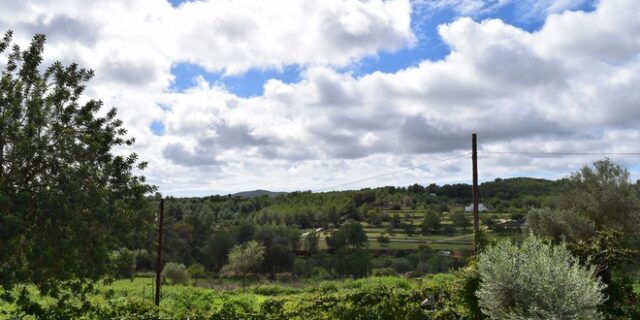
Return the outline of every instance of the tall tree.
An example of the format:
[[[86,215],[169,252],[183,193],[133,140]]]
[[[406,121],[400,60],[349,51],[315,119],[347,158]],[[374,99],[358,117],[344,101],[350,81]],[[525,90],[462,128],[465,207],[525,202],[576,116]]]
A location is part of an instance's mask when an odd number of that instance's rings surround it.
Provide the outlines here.
[[[6,57],[0,81],[0,244],[0,282],[5,289],[19,282],[33,282],[46,293],[55,292],[58,284],[71,281],[96,280],[108,272],[108,253],[137,241],[134,237],[146,234],[142,230],[150,219],[150,211],[145,196],[154,191],[154,187],[146,185],[144,177],[133,174],[134,169],[143,169],[147,164],[139,161],[135,153],[124,156],[114,154],[114,148],[130,146],[135,142],[127,137],[114,108],[99,117],[103,102],[96,100],[82,98],[86,83],[94,75],[93,71],[80,68],[76,63],[66,66],[57,61],[47,68],[41,68],[45,36],[37,33],[26,51],[12,44],[12,32],[8,31],[0,42],[0,57]]]

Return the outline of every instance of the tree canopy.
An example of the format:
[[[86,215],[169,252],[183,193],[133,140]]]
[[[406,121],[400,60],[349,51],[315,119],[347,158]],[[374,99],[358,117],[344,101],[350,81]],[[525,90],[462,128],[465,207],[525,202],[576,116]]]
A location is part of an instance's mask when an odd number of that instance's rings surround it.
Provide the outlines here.
[[[109,266],[109,253],[133,241],[135,236],[145,236],[141,229],[149,220],[146,196],[155,188],[145,183],[144,177],[135,174],[133,170],[145,168],[146,163],[139,162],[136,154],[116,155],[114,149],[133,145],[134,140],[126,137],[126,132],[114,109],[102,113],[102,101],[83,98],[86,83],[94,75],[93,71],[84,69],[75,64],[64,65],[58,61],[47,67],[42,67],[45,36],[37,33],[27,49],[23,50],[17,45],[12,45],[12,32],[8,31],[0,41],[0,56],[6,58],[0,64],[3,69],[0,81],[0,244],[0,282],[5,289],[19,282],[33,282],[46,291],[61,281],[97,279],[107,273]]]

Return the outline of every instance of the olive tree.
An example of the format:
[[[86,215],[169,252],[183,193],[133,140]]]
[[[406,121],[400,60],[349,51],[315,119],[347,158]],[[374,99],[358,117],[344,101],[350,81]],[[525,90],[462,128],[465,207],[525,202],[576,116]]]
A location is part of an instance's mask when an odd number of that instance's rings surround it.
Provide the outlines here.
[[[175,262],[168,262],[164,267],[162,271],[162,275],[170,281],[172,285],[181,284],[187,284],[189,281],[189,274],[184,264]]]
[[[42,66],[45,36],[37,33],[26,50],[12,44],[12,32],[8,31],[0,41],[1,72],[0,79],[0,255],[0,285],[6,289],[20,283],[34,283],[45,293],[55,294],[60,285],[73,283],[73,287],[99,279],[109,272],[109,257],[112,252],[137,241],[136,236],[144,237],[144,229],[150,220],[147,195],[156,189],[145,183],[144,177],[135,175],[134,171],[145,167],[136,154],[115,154],[114,149],[133,145],[134,139],[125,137],[127,132],[117,118],[115,108],[103,113],[101,101],[83,97],[86,82],[94,75],[93,71],[84,69],[75,64],[66,65],[56,62],[47,67]]]
[[[480,285],[476,295],[483,313],[494,319],[601,319],[603,315],[597,310],[604,300],[603,290],[605,286],[594,274],[594,269],[581,266],[564,245],[551,245],[534,236],[530,236],[519,246],[508,241],[503,241],[480,254],[477,265],[480,281]]]
[[[228,258],[228,264],[222,268],[222,273],[233,273],[242,277],[242,285],[245,286],[245,280],[246,276],[249,272],[257,270],[264,258],[265,254],[265,247],[261,245],[257,242],[252,240],[244,244],[234,246],[229,253]]]

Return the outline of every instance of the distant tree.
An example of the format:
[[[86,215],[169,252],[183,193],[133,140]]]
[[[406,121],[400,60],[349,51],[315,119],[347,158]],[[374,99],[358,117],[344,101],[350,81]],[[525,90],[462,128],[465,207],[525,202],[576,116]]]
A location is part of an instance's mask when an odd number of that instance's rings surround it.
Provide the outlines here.
[[[298,247],[300,236],[300,231],[296,228],[282,225],[278,226],[270,225],[260,226],[257,230],[254,239],[264,247],[265,253],[261,270],[269,273],[271,279],[275,279],[276,272],[281,271],[290,271],[293,267],[295,256],[293,250]]]
[[[392,217],[391,224],[393,227],[394,228],[401,228],[402,226],[402,221],[399,214],[398,213],[394,213]]]
[[[478,262],[478,270],[480,277],[480,286],[477,292],[481,309],[488,316],[494,319],[601,319],[602,315],[597,308],[605,300],[602,291],[605,286],[593,275],[594,270],[582,267],[564,245],[552,246],[531,235],[519,246],[504,241],[480,254]]]
[[[346,239],[344,234],[336,230],[337,231],[331,231],[325,239],[326,244],[327,244],[329,254],[330,253],[334,253],[338,250],[346,246]]]
[[[204,254],[207,259],[205,261],[208,268],[212,271],[216,272],[222,268],[227,262],[228,253],[237,243],[236,236],[232,232],[221,230],[214,231],[209,240],[208,240],[204,249]]]
[[[326,214],[327,218],[329,222],[330,223],[331,223],[335,226],[339,225],[340,216],[336,207],[335,206],[331,206],[327,209]]]
[[[305,237],[304,242],[304,249],[310,254],[314,254],[318,252],[319,242],[319,238],[320,238],[318,233],[314,231],[310,231]]]
[[[352,248],[361,248],[367,245],[368,238],[361,224],[357,222],[349,222],[342,225],[339,232],[344,234],[345,239],[345,243]]]
[[[236,229],[237,239],[238,243],[243,243],[252,240],[255,232],[255,228],[254,224],[253,224],[248,221],[243,219],[239,223]]]
[[[94,75],[93,71],[80,68],[77,64],[64,65],[58,61],[49,66],[42,66],[45,38],[44,34],[36,34],[26,51],[12,44],[12,32],[8,31],[0,41],[1,74],[0,87],[0,247],[0,285],[8,289],[19,283],[32,283],[39,287],[43,294],[62,292],[61,286],[74,290],[85,287],[77,284],[100,279],[110,271],[109,257],[112,251],[144,243],[152,213],[147,196],[156,189],[146,184],[144,177],[135,175],[135,170],[146,168],[146,163],[139,162],[137,154],[121,154],[135,141],[126,137],[127,132],[117,118],[115,109],[104,112],[102,101],[83,98],[85,85]]]
[[[421,226],[421,230],[422,234],[426,234],[439,231],[441,227],[441,224],[440,215],[434,211],[430,210],[428,210],[422,222]]]
[[[367,222],[372,225],[376,226],[380,226],[382,223],[383,222],[381,213],[377,211],[370,211],[369,216],[367,219]]]
[[[456,212],[451,215],[451,219],[453,223],[454,226],[460,228],[464,230],[465,230],[472,225],[471,224],[470,219],[460,212]]]
[[[161,274],[165,277],[170,281],[172,285],[180,284],[184,284],[188,283],[189,279],[189,275],[184,264],[174,262],[170,262],[165,265]]]
[[[425,188],[421,185],[416,183],[417,184],[410,185],[407,189],[408,192],[411,193],[417,194],[421,194],[425,192]]]
[[[372,258],[369,252],[364,249],[354,249],[342,248],[331,258],[332,260],[333,269],[340,275],[350,275],[355,278],[367,276],[371,271],[371,262]]]
[[[404,224],[403,222],[402,227],[404,231],[409,237],[413,236],[413,235],[415,231],[415,227],[410,221],[405,223]]]
[[[381,244],[388,244],[390,241],[389,237],[385,236],[384,234],[380,234],[377,238],[377,242]]]
[[[395,271],[396,272],[400,274],[403,274],[412,270],[413,269],[410,262],[407,258],[403,257],[399,257],[401,258],[396,258],[392,260],[392,267]]]
[[[198,286],[197,285],[197,280],[200,278],[204,277],[206,274],[205,270],[203,265],[199,263],[195,263],[191,265],[186,270],[190,278],[194,280],[194,285]]]
[[[245,287],[246,276],[249,272],[257,270],[264,258],[265,252],[265,248],[256,241],[250,241],[240,245],[234,246],[230,252],[228,258],[229,263],[222,268],[223,273],[233,273],[241,276],[243,288]]]

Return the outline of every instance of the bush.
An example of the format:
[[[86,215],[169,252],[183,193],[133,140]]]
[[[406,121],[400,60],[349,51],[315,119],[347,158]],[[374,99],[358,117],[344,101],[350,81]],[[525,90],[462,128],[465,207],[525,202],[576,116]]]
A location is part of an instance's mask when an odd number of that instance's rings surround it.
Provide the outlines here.
[[[520,247],[506,241],[489,248],[478,257],[478,272],[480,276],[480,287],[476,293],[482,311],[491,318],[498,319],[599,319],[603,317],[596,308],[604,301],[602,291],[604,285],[594,275],[594,270],[581,267],[564,245],[556,246],[547,244],[534,236],[529,236]]]
[[[376,268],[378,269],[373,269],[372,274],[374,276],[395,276],[396,274],[395,270],[392,268]]]
[[[179,284],[186,284],[189,280],[189,276],[186,269],[185,265],[180,263],[172,262],[168,262],[165,266],[162,272],[163,276],[169,279],[172,285]]]
[[[397,258],[392,260],[392,267],[396,272],[400,274],[408,272],[412,270],[413,269],[410,262],[407,258]]]
[[[383,234],[382,234],[377,237],[377,242],[381,244],[388,244],[390,241],[389,237],[388,237]]]

